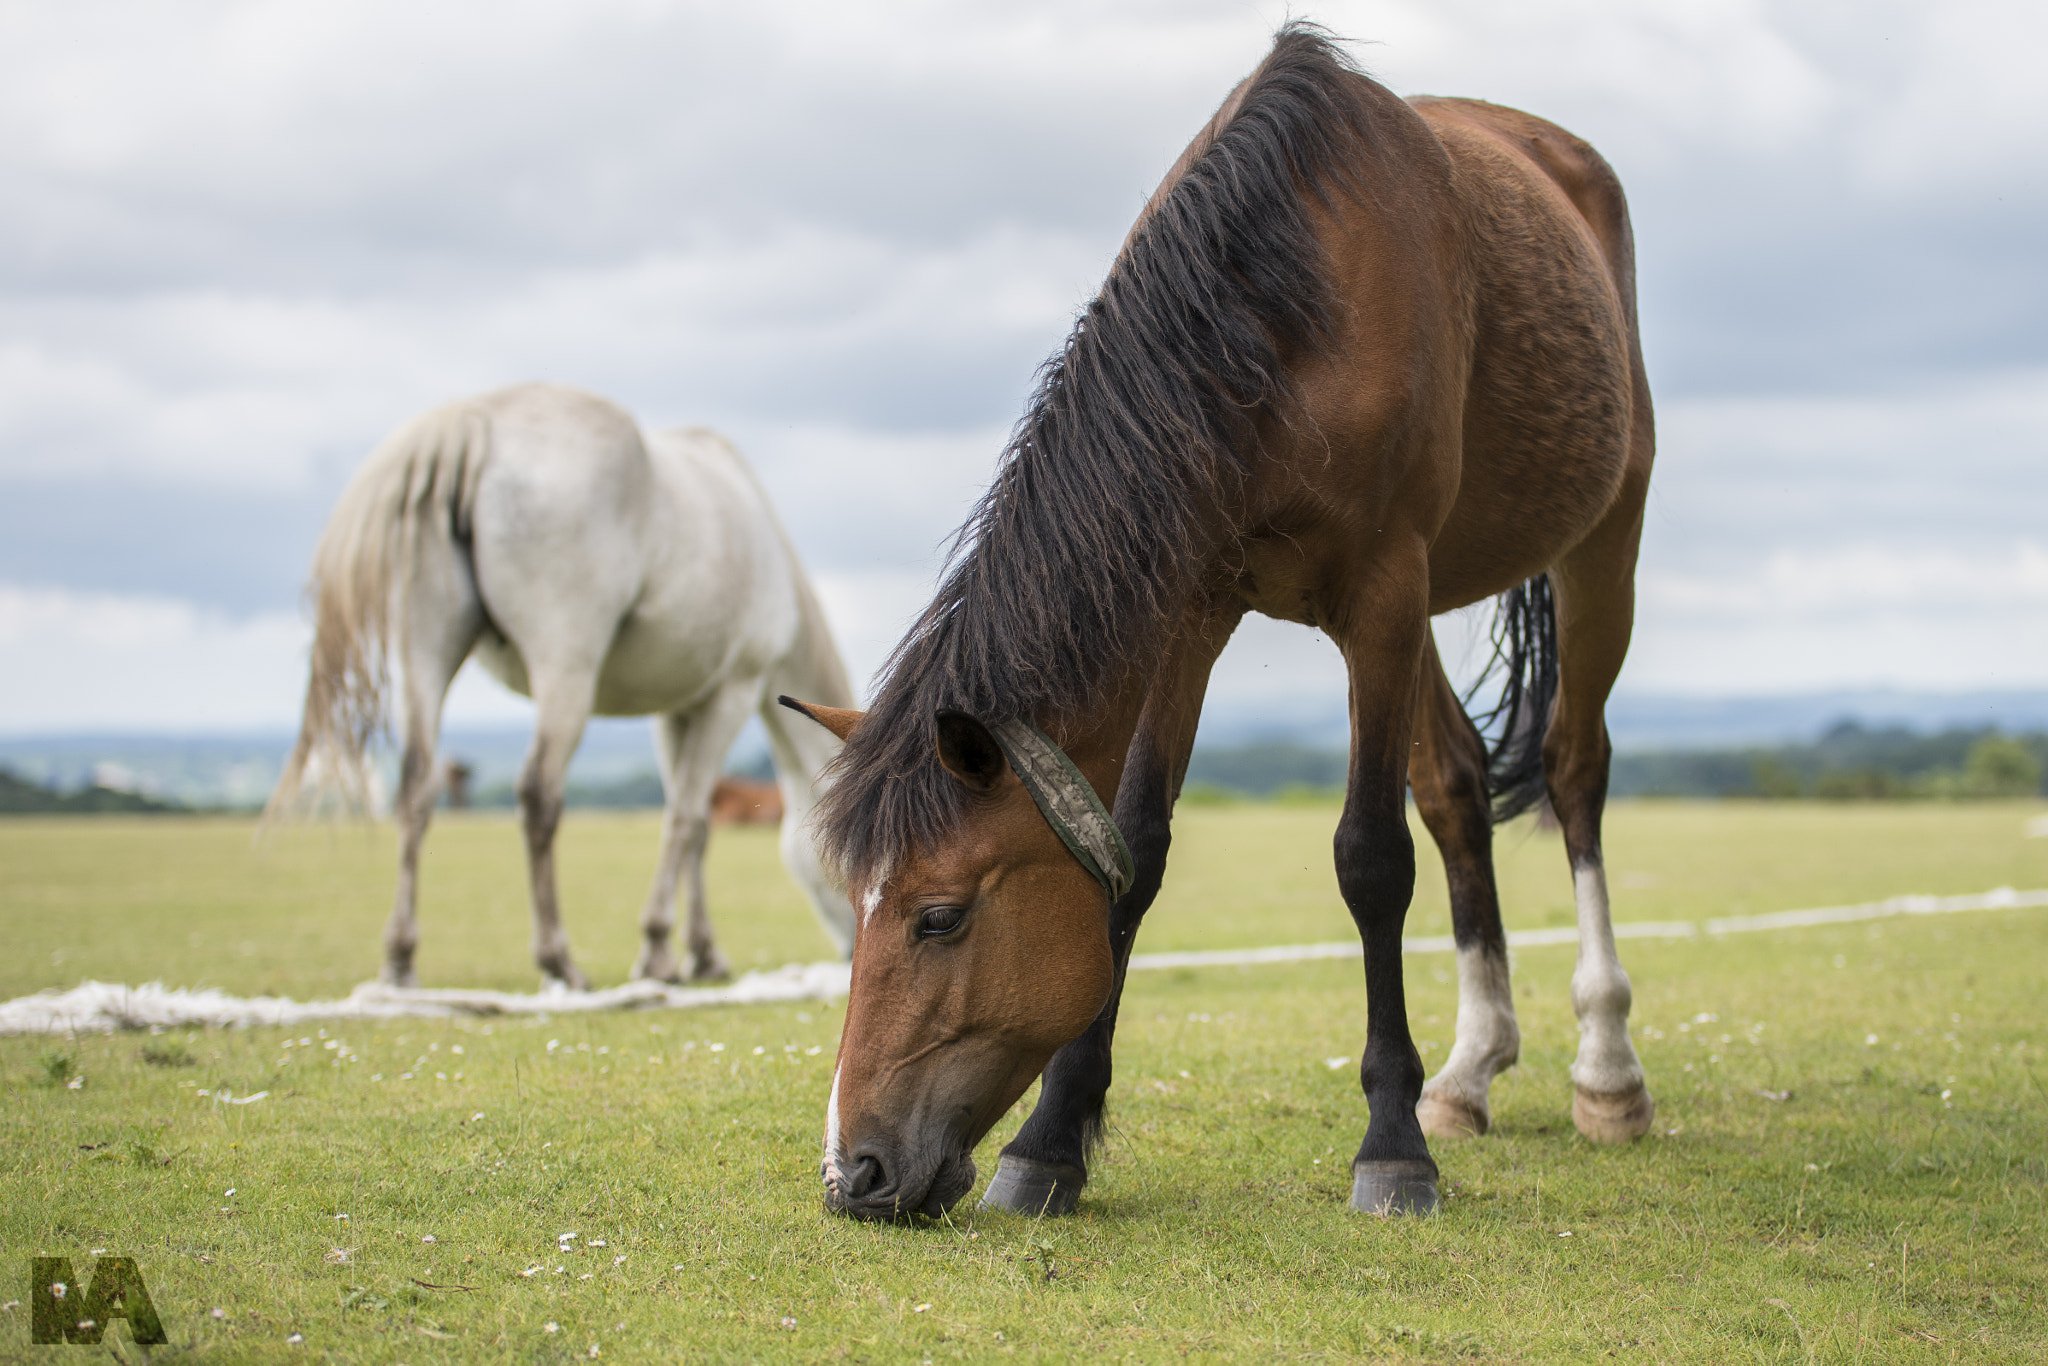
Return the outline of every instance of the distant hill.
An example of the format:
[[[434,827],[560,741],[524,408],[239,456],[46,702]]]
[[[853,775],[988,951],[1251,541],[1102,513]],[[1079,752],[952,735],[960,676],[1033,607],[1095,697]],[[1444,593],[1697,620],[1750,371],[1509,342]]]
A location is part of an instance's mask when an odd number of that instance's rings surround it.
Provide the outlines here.
[[[2010,796],[2044,792],[2044,773],[2048,773],[2048,733],[2036,731],[2012,736],[1993,727],[1951,728],[1928,735],[1903,726],[1869,727],[1844,719],[1811,743],[1719,750],[1670,750],[1616,754],[1609,790],[1615,796],[1711,796],[1865,798],[1928,796],[1957,797]]]

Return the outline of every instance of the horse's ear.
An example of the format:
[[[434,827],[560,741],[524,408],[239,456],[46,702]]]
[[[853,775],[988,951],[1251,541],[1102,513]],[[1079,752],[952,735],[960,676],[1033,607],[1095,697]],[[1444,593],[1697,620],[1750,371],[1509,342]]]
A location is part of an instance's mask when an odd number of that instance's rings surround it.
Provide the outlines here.
[[[779,695],[777,700],[780,705],[805,715],[831,732],[843,742],[848,740],[856,726],[863,720],[865,712],[805,703],[786,695]]]
[[[938,755],[944,768],[974,792],[987,793],[995,789],[1007,770],[1007,761],[995,738],[981,721],[963,711],[943,710],[937,713]]]

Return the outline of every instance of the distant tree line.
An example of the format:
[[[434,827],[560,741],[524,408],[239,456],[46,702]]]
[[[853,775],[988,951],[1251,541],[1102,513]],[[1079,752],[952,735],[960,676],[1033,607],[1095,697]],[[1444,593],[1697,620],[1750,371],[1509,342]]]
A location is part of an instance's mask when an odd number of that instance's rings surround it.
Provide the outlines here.
[[[2048,795],[2048,732],[2009,734],[1994,728],[1956,728],[1929,734],[1898,726],[1874,728],[1843,720],[1813,742],[1737,749],[1623,752],[1614,757],[1609,793],[1617,797],[1816,798],[1830,800],[1927,799],[1984,799]],[[1341,797],[1348,763],[1344,752],[1287,741],[1196,749],[1191,759],[1181,801],[1191,805],[1246,800],[1326,803]],[[68,791],[36,783],[0,766],[0,816],[24,814],[153,813],[203,810],[131,791],[90,784]],[[571,785],[566,795],[570,807],[603,809],[659,808],[665,798],[658,774],[648,770],[614,780]],[[472,806],[508,809],[517,805],[514,785],[500,782],[473,792]],[[742,776],[772,779],[772,767],[765,757],[733,770]]]
[[[1816,798],[1839,800],[1918,798],[1979,799],[2042,794],[2048,766],[2048,733],[2007,734],[1993,728],[1957,728],[1929,734],[1898,727],[1872,728],[1844,720],[1810,743],[1714,752],[1664,751],[1616,755],[1610,789],[1615,795]]]
[[[1677,750],[1618,753],[1613,760],[1610,788],[1612,796],[1815,798],[1834,800],[2011,798],[2048,793],[2048,733],[2007,734],[1994,728],[1957,728],[1931,734],[1900,727],[1869,727],[1843,720],[1813,742],[1721,750]],[[1341,792],[1345,781],[1346,755],[1286,741],[1196,750],[1191,759],[1181,800],[1196,803],[1245,799],[1326,799]]]
[[[139,793],[90,784],[68,792],[34,783],[0,766],[0,815],[55,814],[119,814],[160,813],[190,810],[182,804],[160,800]]]

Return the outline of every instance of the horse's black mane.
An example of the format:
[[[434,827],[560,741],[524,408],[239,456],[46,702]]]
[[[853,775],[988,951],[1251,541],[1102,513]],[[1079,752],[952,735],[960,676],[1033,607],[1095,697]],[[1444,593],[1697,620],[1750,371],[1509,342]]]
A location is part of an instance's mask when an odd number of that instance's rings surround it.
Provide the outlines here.
[[[909,847],[924,846],[954,828],[965,790],[936,763],[935,713],[950,707],[992,722],[1025,715],[1042,721],[1079,713],[1110,683],[1155,659],[1199,567],[1225,534],[1258,452],[1257,419],[1290,416],[1297,400],[1283,358],[1320,349],[1330,337],[1336,308],[1310,206],[1350,179],[1346,154],[1367,129],[1355,71],[1322,28],[1297,21],[1280,29],[1271,52],[1247,83],[1240,108],[1139,229],[1059,354],[1047,362],[988,491],[959,533],[939,593],[892,655],[873,706],[844,751],[818,817],[824,852],[851,877],[862,878]]]

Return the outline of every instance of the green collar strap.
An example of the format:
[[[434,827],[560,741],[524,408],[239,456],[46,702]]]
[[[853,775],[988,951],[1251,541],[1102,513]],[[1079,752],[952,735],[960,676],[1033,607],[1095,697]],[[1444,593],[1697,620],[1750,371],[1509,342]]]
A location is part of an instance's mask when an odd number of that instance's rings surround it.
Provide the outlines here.
[[[990,728],[1014,771],[1018,774],[1045,819],[1083,868],[1103,886],[1113,904],[1134,881],[1134,861],[1116,824],[1091,785],[1066,754],[1030,721],[1018,718],[996,724]]]

